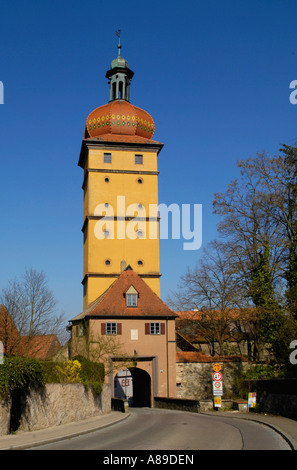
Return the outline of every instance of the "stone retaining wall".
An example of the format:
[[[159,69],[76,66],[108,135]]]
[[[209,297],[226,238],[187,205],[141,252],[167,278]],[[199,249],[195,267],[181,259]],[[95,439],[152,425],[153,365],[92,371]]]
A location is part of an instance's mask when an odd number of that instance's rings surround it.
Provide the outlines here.
[[[212,386],[213,379],[212,378],[214,361],[210,362],[203,361],[205,362],[177,362],[176,367],[177,397],[190,399],[205,400],[212,398],[213,393]],[[217,361],[221,366],[221,370],[223,377],[223,394],[224,398],[232,398],[234,395],[234,387],[235,379],[242,370],[245,370],[250,367],[249,363],[240,361],[229,362]]]
[[[246,380],[241,382],[243,393],[248,394],[248,392],[255,392],[257,395],[256,401],[259,411],[267,413],[280,415],[297,421],[297,378],[280,378],[276,379]]]
[[[22,431],[30,431],[42,429],[84,419],[102,414],[110,413],[111,409],[111,391],[109,385],[103,385],[103,389],[101,395],[95,396],[91,390],[86,390],[82,384],[46,384],[45,388],[35,387],[31,387],[28,393],[21,395],[20,406],[21,412],[18,429]],[[11,414],[13,407],[13,397],[9,397],[7,400],[0,403],[0,434],[8,434],[10,431],[10,424]]]

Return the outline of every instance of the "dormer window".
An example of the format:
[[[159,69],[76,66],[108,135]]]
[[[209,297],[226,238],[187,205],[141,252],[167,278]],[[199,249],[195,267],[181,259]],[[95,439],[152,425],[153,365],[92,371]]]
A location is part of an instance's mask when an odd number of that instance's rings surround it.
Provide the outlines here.
[[[137,307],[138,305],[138,293],[136,289],[135,289],[133,285],[131,285],[128,290],[127,290],[125,295],[126,299],[126,306],[129,307]]]
[[[137,307],[137,299],[138,295],[136,294],[126,294],[126,303],[127,307]]]

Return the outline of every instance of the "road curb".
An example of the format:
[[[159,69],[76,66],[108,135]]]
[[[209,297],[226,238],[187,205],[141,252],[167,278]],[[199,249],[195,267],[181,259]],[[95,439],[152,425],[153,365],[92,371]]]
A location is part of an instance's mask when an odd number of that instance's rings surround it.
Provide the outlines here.
[[[121,417],[116,419],[108,423],[102,424],[97,425],[81,431],[71,432],[66,433],[62,435],[54,437],[44,438],[41,440],[22,444],[10,445],[6,447],[0,447],[0,451],[5,450],[23,450],[48,444],[55,442],[64,440],[94,432],[104,428],[106,428],[123,421],[130,417],[130,413],[126,413]]]
[[[287,433],[277,426],[266,421],[261,419],[250,417],[252,416],[234,416],[223,414],[217,415],[213,415],[210,413],[205,413],[203,412],[198,414],[202,414],[206,416],[223,417],[233,419],[240,419],[244,420],[251,421],[264,425],[270,428],[280,435],[287,443],[290,446],[291,450],[297,450],[297,442]]]

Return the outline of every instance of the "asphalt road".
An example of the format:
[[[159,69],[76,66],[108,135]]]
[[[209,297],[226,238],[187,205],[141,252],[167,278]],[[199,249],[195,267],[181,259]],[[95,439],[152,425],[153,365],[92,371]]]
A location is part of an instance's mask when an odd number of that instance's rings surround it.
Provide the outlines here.
[[[145,408],[132,409],[130,418],[106,428],[76,437],[70,438],[33,448],[30,450],[151,450],[253,450],[289,450],[289,446],[280,435],[265,425],[245,420],[176,411],[161,410]]]

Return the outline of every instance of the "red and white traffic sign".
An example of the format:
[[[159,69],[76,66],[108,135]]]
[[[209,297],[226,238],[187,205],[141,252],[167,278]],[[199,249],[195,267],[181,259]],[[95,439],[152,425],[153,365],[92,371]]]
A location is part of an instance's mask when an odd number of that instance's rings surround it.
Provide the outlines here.
[[[220,372],[214,372],[213,375],[213,379],[214,381],[218,381],[222,380],[222,373]]]
[[[220,381],[214,381],[214,384],[213,385],[216,390],[218,390],[222,389],[222,382]]]
[[[223,393],[223,388],[222,381],[213,381],[213,393],[214,397],[216,395],[222,395]]]

